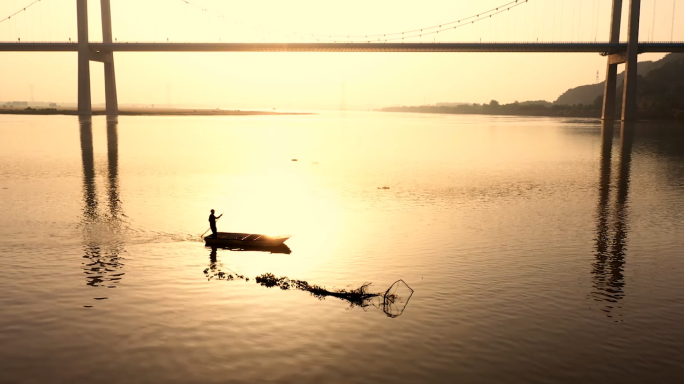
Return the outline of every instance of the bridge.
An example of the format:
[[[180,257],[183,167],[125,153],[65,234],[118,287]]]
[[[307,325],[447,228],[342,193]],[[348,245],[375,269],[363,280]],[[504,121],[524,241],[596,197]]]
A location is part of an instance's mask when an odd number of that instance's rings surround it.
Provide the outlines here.
[[[515,0],[494,9],[460,20],[418,30],[381,35],[349,36],[364,41],[346,41],[342,35],[339,41],[291,43],[190,43],[168,42],[113,42],[110,0],[100,0],[103,42],[93,42],[89,41],[87,0],[76,0],[78,42],[0,42],[0,51],[29,52],[78,52],[78,114],[83,117],[92,116],[89,61],[104,62],[105,80],[106,114],[109,121],[116,121],[118,116],[118,104],[115,79],[114,52],[531,52],[598,53],[607,57],[607,66],[602,116],[605,121],[615,119],[617,65],[626,63],[622,112],[621,120],[626,121],[634,120],[637,107],[636,96],[637,66],[637,55],[641,53],[657,53],[684,52],[684,42],[639,42],[639,29],[641,0],[630,0],[628,12],[628,40],[620,43],[621,18],[624,0],[612,0],[609,40],[605,42],[453,42],[403,42],[407,38],[432,34],[467,25],[486,19],[528,2],[530,0]]]
[[[93,52],[497,52],[501,53],[530,52],[550,53],[554,52],[579,53],[597,53],[608,55],[626,51],[628,43],[590,42],[567,43],[563,42],[495,43],[488,42],[480,43],[443,42],[437,43],[191,43],[123,42],[110,43],[90,42],[89,49]],[[0,42],[0,51],[39,52],[78,52],[77,42]],[[684,52],[684,42],[641,42],[638,47],[638,53],[657,53]]]

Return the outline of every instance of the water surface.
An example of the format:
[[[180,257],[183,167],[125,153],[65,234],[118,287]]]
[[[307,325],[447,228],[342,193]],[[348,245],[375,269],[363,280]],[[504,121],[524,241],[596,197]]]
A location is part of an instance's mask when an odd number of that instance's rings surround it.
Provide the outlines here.
[[[617,124],[612,135],[595,119],[578,119],[328,112],[309,116],[121,117],[117,126],[95,117],[91,126],[65,116],[0,116],[0,383],[36,383],[341,382],[461,382],[478,383],[673,382],[684,375],[684,259],[684,129],[668,123],[642,123],[623,133]],[[391,317],[375,306],[354,307],[331,296],[321,301],[305,292],[263,288],[252,278],[266,272],[332,288],[354,288],[371,281],[371,291],[382,292],[400,278],[416,290],[400,317]],[[210,208],[225,213],[218,230],[290,235],[290,254],[206,249],[197,236],[206,230]],[[250,277],[250,281],[217,279],[218,271]]]

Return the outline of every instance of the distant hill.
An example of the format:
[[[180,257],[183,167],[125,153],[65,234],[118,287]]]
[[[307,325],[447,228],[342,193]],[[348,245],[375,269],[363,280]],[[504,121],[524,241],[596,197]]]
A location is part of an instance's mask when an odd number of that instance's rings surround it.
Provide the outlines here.
[[[550,107],[554,104],[545,100],[536,100],[532,101],[525,101],[517,103],[521,106],[539,106]]]
[[[469,103],[459,102],[439,102],[435,104],[435,105],[439,107],[454,107],[456,106],[468,104]]]
[[[593,104],[598,96],[602,96],[604,92],[605,82],[600,83],[580,86],[568,90],[558,97],[554,104],[559,105]],[[665,64],[676,61],[684,57],[684,53],[672,53],[655,62],[649,61],[639,62],[637,69],[638,75],[644,76],[649,74],[652,70],[663,67]],[[617,84],[619,85],[623,82],[624,76],[624,71],[617,75]]]
[[[482,104],[439,103],[442,105],[402,106],[383,108],[379,111],[393,112],[456,114],[468,114],[534,116],[592,117],[597,118],[601,117],[603,100],[603,84],[593,84],[570,89],[552,104],[543,100],[517,102],[502,104],[495,100]],[[684,53],[672,53],[655,62],[640,62],[637,83],[637,119],[672,119],[684,121]],[[620,73],[618,80],[618,86],[616,90],[616,116],[620,116],[624,86],[623,81],[624,74]]]
[[[645,75],[639,75],[637,82],[637,93],[638,115],[643,118],[662,117],[671,117],[680,120],[684,120],[684,54],[675,55],[670,53],[670,60],[666,61],[662,66],[649,72]],[[621,110],[624,83],[618,87],[616,101],[616,110]]]

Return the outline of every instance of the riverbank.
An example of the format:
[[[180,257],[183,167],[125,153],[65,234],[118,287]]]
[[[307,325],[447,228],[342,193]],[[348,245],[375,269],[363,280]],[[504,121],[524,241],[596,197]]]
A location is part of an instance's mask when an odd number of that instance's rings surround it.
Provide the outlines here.
[[[477,108],[467,109],[461,108],[434,106],[408,106],[404,107],[389,107],[380,109],[377,111],[386,112],[426,113],[441,114],[466,114],[489,115],[535,116],[562,117],[592,117],[601,118],[601,111],[583,110],[548,110],[541,109],[519,110],[510,109],[498,111],[488,110]]]
[[[208,116],[241,115],[309,115],[313,113],[295,112],[256,111],[231,110],[217,109],[192,109],[158,108],[128,108],[119,110],[119,116]],[[77,109],[35,108],[17,109],[7,108],[0,108],[0,114],[40,115],[78,115]],[[106,111],[103,109],[94,109],[92,115],[105,115]]]

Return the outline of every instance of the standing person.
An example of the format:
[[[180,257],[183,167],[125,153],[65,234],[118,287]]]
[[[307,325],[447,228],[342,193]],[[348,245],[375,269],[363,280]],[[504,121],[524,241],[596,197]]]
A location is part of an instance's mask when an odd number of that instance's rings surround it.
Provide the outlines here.
[[[220,219],[222,216],[222,214],[217,217],[214,216],[215,210],[211,208],[211,213],[209,217],[209,221],[211,230],[212,231],[212,235],[214,238],[218,237],[217,229],[216,224],[216,220]]]

